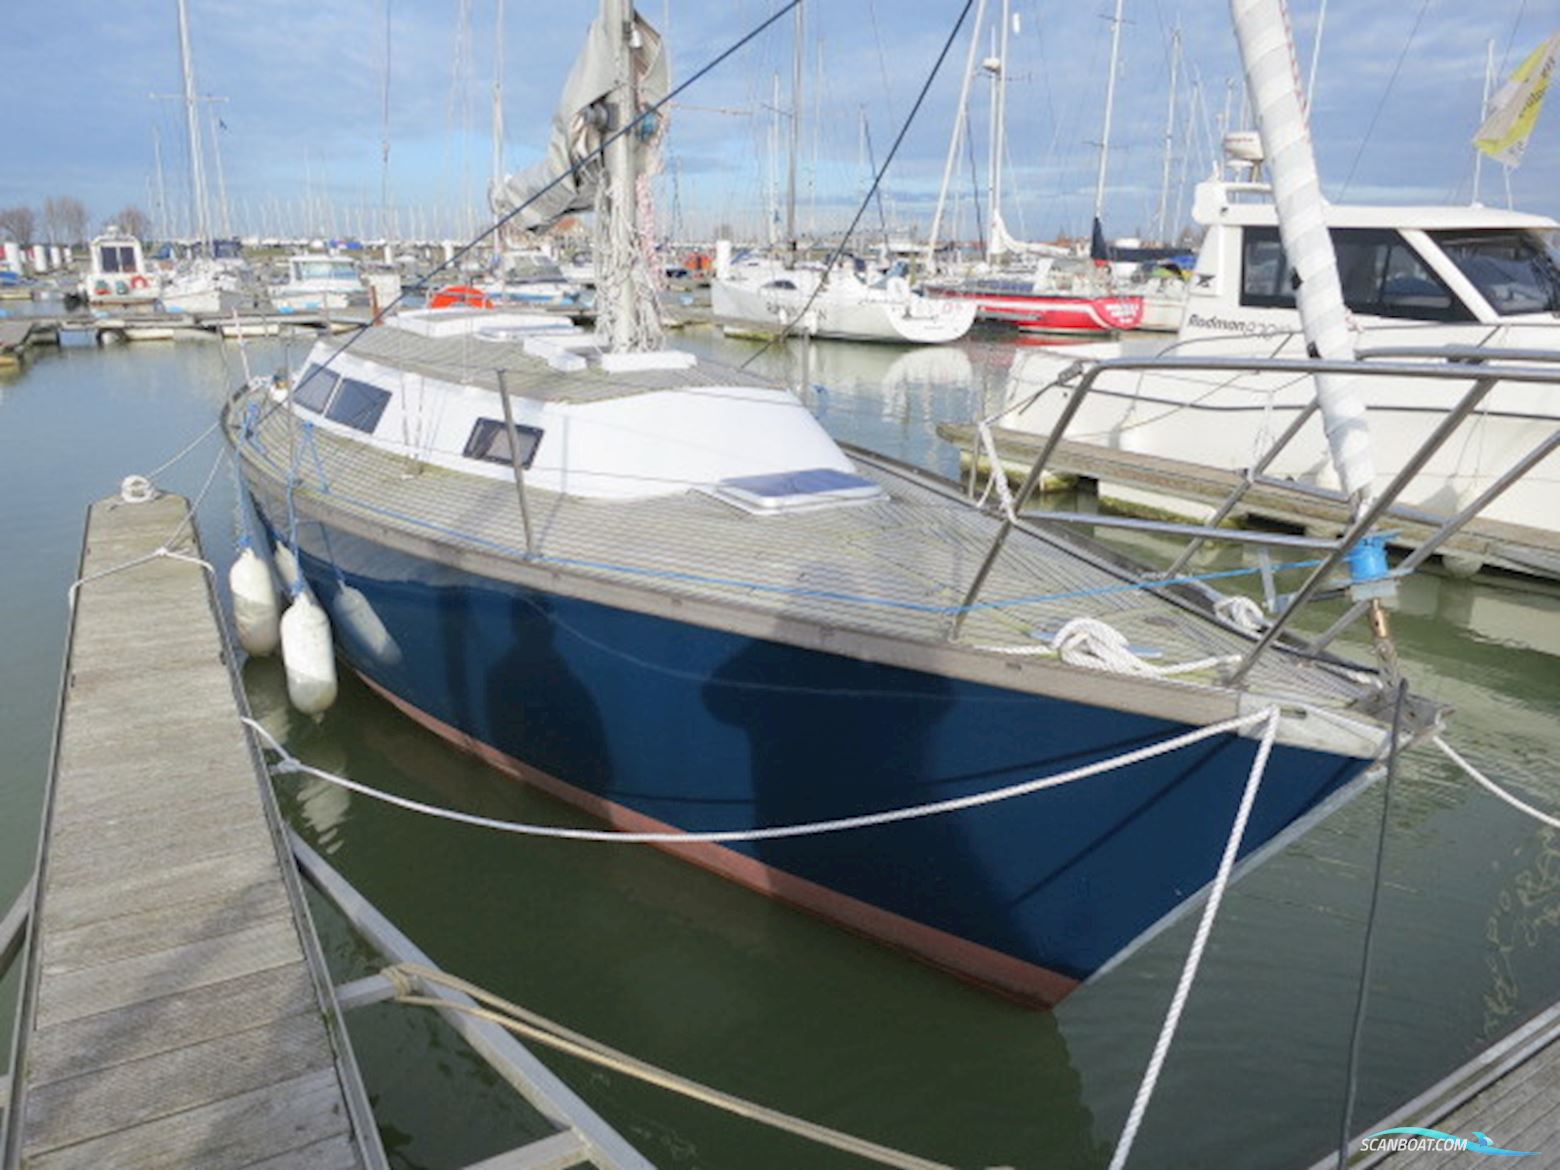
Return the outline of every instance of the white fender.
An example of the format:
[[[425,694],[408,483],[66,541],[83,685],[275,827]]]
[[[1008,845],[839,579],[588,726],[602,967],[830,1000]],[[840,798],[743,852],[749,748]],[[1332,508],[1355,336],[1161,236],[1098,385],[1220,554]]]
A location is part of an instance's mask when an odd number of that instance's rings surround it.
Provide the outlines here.
[[[233,599],[234,619],[239,641],[244,650],[252,656],[264,656],[273,653],[279,644],[280,605],[270,569],[252,547],[246,546],[230,568],[229,583]]]
[[[280,624],[281,648],[286,671],[288,695],[294,707],[304,714],[317,715],[328,709],[337,697],[337,681],[329,618],[309,592],[301,592],[294,597]]]
[[[365,596],[353,586],[341,583],[330,603],[331,613],[343,637],[364,653],[382,665],[391,666],[398,664],[403,656],[401,650]]]

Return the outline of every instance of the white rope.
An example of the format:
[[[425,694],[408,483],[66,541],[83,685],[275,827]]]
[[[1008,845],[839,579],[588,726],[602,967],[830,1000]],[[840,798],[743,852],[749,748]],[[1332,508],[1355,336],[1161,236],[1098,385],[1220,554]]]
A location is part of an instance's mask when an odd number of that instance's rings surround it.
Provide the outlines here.
[[[223,460],[230,453],[224,447],[218,453],[200,490],[179,521],[156,549],[132,560],[78,578],[69,587],[67,593],[68,609],[74,610],[81,587],[88,583],[161,559],[170,559],[201,566],[216,582],[216,571],[208,561],[172,548],[187,526],[192,524],[197,510],[212,487]],[[148,502],[159,497],[161,493],[147,477],[132,475],[123,480],[120,496],[128,503],[136,504]],[[193,444],[171,460],[170,464],[194,448]]]
[[[1267,721],[1222,857],[1177,986],[1148,1065],[1109,1165],[1109,1170],[1122,1170],[1126,1163],[1166,1059],[1194,981],[1237,856],[1256,795],[1265,771],[1277,731],[1278,711],[1270,708],[1261,714]]]
[[[215,569],[210,563],[200,558],[172,550],[164,545],[147,554],[132,560],[80,578],[71,584],[67,592],[68,606],[72,611],[76,604],[78,592],[83,585],[159,559],[170,559],[198,565],[211,575],[214,583],[216,579]]]
[[[528,1039],[639,1080],[822,1145],[903,1170],[952,1170],[946,1164],[935,1162],[802,1119],[710,1087],[613,1048],[500,997],[468,981],[422,965],[399,964],[380,971],[396,989],[395,1002],[441,1010],[453,1010],[486,1019]],[[416,982],[440,985],[491,1006],[483,1006],[417,993]]]
[[[266,728],[251,718],[241,718],[281,759],[270,767],[277,773],[300,772],[394,806],[449,821],[532,837],[592,842],[675,844],[726,843],[789,838],[858,829],[911,820],[1000,802],[1141,762],[1215,736],[1238,731],[1277,716],[1277,708],[1266,709],[1217,723],[1101,761],[1054,775],[976,794],[881,812],[822,821],[750,829],[703,832],[628,832],[574,828],[499,820],[434,806],[380,790],[304,763],[288,752]]]
[[[1063,661],[1070,665],[1136,675],[1166,677],[1203,670],[1238,661],[1239,655],[1214,656],[1185,663],[1157,666],[1146,661],[1131,650],[1127,637],[1109,623],[1091,617],[1079,617],[1070,620],[1061,627],[1051,639],[1051,644]]]
[[[1268,624],[1267,617],[1260,605],[1248,597],[1238,594],[1232,594],[1223,597],[1214,604],[1214,614],[1233,626],[1250,633],[1260,633]]]
[[[1446,743],[1438,734],[1431,740],[1444,754],[1461,768],[1480,785],[1511,807],[1549,826],[1560,829],[1560,818],[1545,813],[1525,803],[1492,781]]]
[[[1005,516],[1011,523],[1018,523],[1014,500],[1008,484],[1005,470],[997,450],[990,428],[984,419],[977,423],[977,433],[988,462],[988,479],[986,488],[977,505],[984,508],[994,487]]]
[[[121,482],[119,496],[124,503],[134,504],[150,502],[158,497],[159,493],[148,477],[139,475],[128,475]]]
[[[144,478],[149,481],[154,479],[163,472],[170,468],[199,446],[203,441],[220,428],[221,420],[219,419],[210,426],[176,454],[163,463],[146,474]]]

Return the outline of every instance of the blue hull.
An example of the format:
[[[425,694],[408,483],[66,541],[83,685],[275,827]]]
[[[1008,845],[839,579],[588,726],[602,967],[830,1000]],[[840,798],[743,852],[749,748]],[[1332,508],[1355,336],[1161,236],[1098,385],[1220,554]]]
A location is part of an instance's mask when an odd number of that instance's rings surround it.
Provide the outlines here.
[[[395,643],[392,648],[334,622],[342,654],[369,681],[446,734],[465,736],[555,782],[554,790],[636,827],[656,822],[684,831],[730,830],[842,817],[978,793],[1116,755],[1192,729],[1188,726],[718,631],[488,579],[311,522],[299,526],[305,576],[328,606],[344,581],[362,593]],[[1226,734],[1121,770],[994,805],[866,830],[686,851],[693,859],[907,947],[1024,998],[1055,1001],[1208,882],[1213,874],[1256,749],[1255,741]],[[1279,745],[1274,752],[1244,843],[1249,854],[1361,772],[1359,759]]]

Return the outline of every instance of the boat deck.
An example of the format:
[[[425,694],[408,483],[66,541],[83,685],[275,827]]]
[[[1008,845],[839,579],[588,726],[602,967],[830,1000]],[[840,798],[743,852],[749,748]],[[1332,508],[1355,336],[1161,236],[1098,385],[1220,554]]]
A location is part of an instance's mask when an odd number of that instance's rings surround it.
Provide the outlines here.
[[[1122,632],[1134,650],[1157,667],[1237,657],[1251,646],[1250,637],[1138,582],[1108,561],[1063,538],[1016,530],[956,640],[950,638],[953,619],[997,531],[998,523],[943,486],[910,471],[862,458],[857,470],[883,486],[887,497],[871,503],[779,516],[753,516],[698,491],[631,501],[590,500],[533,490],[527,495],[535,539],[533,564],[649,592],[740,607],[763,622],[813,622],[832,631],[855,631],[983,657],[1002,680],[1060,669],[1086,687],[1100,683],[1100,672],[1060,666],[1046,640],[1076,616],[1102,619]],[[303,495],[357,515],[368,524],[521,562],[525,549],[514,482],[410,463],[405,457],[313,428],[314,448],[297,460]],[[1358,680],[1290,654],[1267,655],[1249,675],[1249,689],[1260,696],[1336,709],[1362,694]],[[1171,680],[1110,674],[1111,695],[1131,704],[1133,694],[1155,689],[1183,718],[1216,721],[1242,710],[1242,696],[1217,684],[1217,664]],[[243,448],[274,486],[284,482],[290,458],[287,414],[269,410]]]
[[[303,905],[267,803],[266,780],[241,724],[212,590],[197,563],[159,558],[82,585],[74,616],[38,884],[10,1131],[8,1164],[50,1170],[74,1167],[311,1167],[326,1170],[382,1165],[378,1144]],[[189,506],[177,496],[145,503],[99,502],[91,511],[81,569],[84,578],[144,556],[178,535]],[[186,527],[174,545],[187,555],[200,555]]]

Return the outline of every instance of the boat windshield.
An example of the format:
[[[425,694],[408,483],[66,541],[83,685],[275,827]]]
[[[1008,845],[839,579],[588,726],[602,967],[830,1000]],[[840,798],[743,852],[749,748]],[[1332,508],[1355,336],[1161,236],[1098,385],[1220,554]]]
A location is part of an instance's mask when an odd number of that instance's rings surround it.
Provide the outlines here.
[[[1493,229],[1472,231],[1438,231],[1428,233],[1496,311],[1503,316],[1545,312],[1560,313],[1560,262],[1553,240],[1547,241],[1535,233],[1518,229]]]

